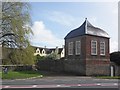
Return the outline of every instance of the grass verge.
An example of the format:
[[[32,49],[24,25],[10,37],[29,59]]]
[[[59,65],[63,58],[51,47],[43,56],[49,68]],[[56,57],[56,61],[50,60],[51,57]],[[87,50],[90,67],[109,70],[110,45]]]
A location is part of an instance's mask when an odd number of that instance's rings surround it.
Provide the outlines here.
[[[108,76],[96,76],[96,78],[105,79],[120,79],[120,76],[112,76],[114,77]]]
[[[0,78],[5,79],[24,79],[29,78],[36,77],[40,76],[38,77],[42,77],[44,76],[39,73],[40,72],[34,71],[9,71],[7,74],[3,73],[2,72],[2,77]]]

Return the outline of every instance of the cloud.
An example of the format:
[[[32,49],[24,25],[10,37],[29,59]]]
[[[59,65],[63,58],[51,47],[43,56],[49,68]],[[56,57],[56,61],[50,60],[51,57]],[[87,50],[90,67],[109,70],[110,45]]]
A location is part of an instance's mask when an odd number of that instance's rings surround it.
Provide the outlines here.
[[[97,17],[91,16],[87,18],[89,19],[88,20],[92,22],[94,26],[95,23],[97,23]]]
[[[32,44],[38,46],[43,46],[41,47],[45,46],[50,47],[54,47],[59,46],[60,48],[63,44],[63,42],[64,40],[58,38],[53,34],[51,30],[47,29],[44,23],[42,22],[44,21],[38,21],[34,22],[34,23],[32,27],[32,31],[33,29],[34,36],[32,36],[31,40]],[[113,40],[110,40],[110,53],[115,52],[113,51],[118,51],[118,42]]]
[[[97,21],[97,17],[93,16],[90,16],[90,15],[87,17],[83,17],[73,16],[70,14],[64,12],[58,11],[53,11],[49,12],[46,13],[48,13],[46,17],[49,18],[47,19],[51,21],[59,24],[70,28],[71,29],[77,28],[78,27],[82,24],[85,19],[85,18],[89,18],[87,19],[93,23],[96,23]]]
[[[31,41],[33,44],[37,44],[38,45],[39,43],[39,46],[46,46],[50,47],[61,46],[63,42],[63,41],[55,36],[54,35],[51,31],[52,30],[47,29],[44,23],[42,22],[44,21],[38,21],[34,22],[34,23],[32,27],[33,32],[34,34],[31,39]]]
[[[76,18],[71,15],[64,12],[56,11],[50,11],[52,12],[48,12],[48,14],[47,18],[51,21],[55,22],[64,26],[70,27],[77,26],[79,24],[80,24],[81,20],[81,18],[76,17]],[[78,23],[78,22],[79,22],[80,23]]]
[[[52,32],[52,30],[49,30],[45,25],[43,21],[35,21],[33,24],[32,29],[34,34],[35,35],[31,37],[31,40],[30,40],[33,45],[42,46],[54,47],[57,46],[61,47],[64,43],[64,40],[55,36]],[[69,27],[69,30],[79,27],[83,22],[83,19],[82,21],[83,17],[82,19],[77,17],[73,17],[73,16],[66,13],[57,11],[53,11],[53,13],[49,13],[47,14],[48,16],[47,18],[52,21],[56,23],[61,24],[61,25]],[[96,22],[96,18],[94,17],[90,17],[90,21],[95,22]]]
[[[118,42],[116,41],[112,41],[111,39],[110,44],[110,53],[117,51],[118,51]]]

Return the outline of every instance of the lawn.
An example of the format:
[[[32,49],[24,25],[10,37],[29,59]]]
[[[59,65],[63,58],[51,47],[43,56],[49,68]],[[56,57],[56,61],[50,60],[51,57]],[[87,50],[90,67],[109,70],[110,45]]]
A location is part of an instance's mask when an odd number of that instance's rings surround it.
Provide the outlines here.
[[[120,79],[120,76],[112,76],[114,77],[108,76],[96,76],[96,78],[103,79]]]
[[[34,71],[9,71],[7,74],[3,73],[1,74],[0,72],[1,75],[0,76],[2,75],[2,79],[24,79],[34,77],[42,77],[44,76],[39,73],[40,72]]]

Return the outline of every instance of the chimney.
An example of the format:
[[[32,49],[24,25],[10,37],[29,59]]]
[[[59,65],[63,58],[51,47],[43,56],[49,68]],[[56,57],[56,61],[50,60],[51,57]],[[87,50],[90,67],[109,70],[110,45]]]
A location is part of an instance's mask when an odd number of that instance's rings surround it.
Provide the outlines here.
[[[46,46],[43,47],[46,49]]]
[[[58,46],[56,46],[55,52],[58,54]]]
[[[66,45],[62,45],[63,50],[64,48],[64,46]]]

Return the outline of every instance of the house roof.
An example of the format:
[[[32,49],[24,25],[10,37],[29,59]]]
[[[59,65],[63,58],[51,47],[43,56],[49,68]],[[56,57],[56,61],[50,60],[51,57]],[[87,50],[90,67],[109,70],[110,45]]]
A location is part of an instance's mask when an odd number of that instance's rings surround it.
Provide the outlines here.
[[[35,52],[38,47],[40,51],[40,54],[44,48],[45,52],[46,50],[46,54],[49,54],[53,52],[51,51],[55,52],[56,48],[47,48],[43,47],[45,48],[42,47],[32,46],[34,48]],[[63,49],[64,48],[58,48],[58,54],[62,54],[61,53]]]
[[[71,38],[84,35],[91,35],[104,37],[109,38],[109,37],[108,33],[101,29],[93,26],[87,19],[88,18],[86,18],[83,24],[79,27],[73,30],[66,35],[65,39]]]

